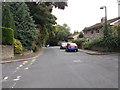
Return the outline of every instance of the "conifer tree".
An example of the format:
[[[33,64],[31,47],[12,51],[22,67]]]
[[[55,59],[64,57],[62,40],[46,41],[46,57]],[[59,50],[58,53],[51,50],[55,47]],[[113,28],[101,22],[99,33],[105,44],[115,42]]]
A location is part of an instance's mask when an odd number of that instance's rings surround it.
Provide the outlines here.
[[[21,41],[22,44],[25,48],[30,49],[31,49],[33,41],[35,36],[35,32],[36,28],[34,27],[36,27],[34,23],[34,19],[33,21],[32,16],[30,16],[30,12],[28,6],[23,2],[12,2],[8,4],[11,6],[10,7],[10,11],[12,12],[15,22],[16,29],[15,34],[15,38]]]

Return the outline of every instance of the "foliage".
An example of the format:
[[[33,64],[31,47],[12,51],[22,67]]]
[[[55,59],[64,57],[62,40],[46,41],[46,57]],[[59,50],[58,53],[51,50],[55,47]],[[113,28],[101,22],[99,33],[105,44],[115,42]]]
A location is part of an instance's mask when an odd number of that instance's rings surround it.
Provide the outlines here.
[[[4,27],[1,27],[0,28],[2,28],[2,44],[7,45],[12,45],[13,43],[14,33],[13,29]]]
[[[91,42],[87,41],[83,43],[82,44],[82,48],[85,49],[90,49],[90,43]]]
[[[14,52],[15,54],[19,54],[23,52],[23,47],[20,41],[16,39],[14,39]]]
[[[9,8],[9,4],[7,3],[2,3],[2,26],[5,27],[15,29],[15,22],[14,21],[13,16]]]
[[[104,51],[119,51],[120,49],[120,45],[119,47],[120,43],[120,38],[118,37],[108,37],[106,38],[99,38],[98,40],[98,38],[91,41],[92,42],[88,42],[82,45],[84,46],[82,47],[86,48],[87,46],[87,49],[92,49],[92,47],[103,47],[107,49]]]
[[[81,32],[80,31],[79,38],[83,38],[84,34],[83,36],[83,32]]]
[[[38,47],[34,42],[32,48],[33,52],[37,52],[39,48]]]
[[[8,4],[9,4],[10,10],[12,12],[15,22],[16,29],[15,34],[15,38],[19,40],[20,40],[20,41],[25,48],[30,49],[32,48],[32,44],[34,39],[35,33],[35,28],[36,30],[35,26],[36,27],[32,18],[30,15],[29,9],[27,5],[23,2],[7,2],[9,3],[5,2]]]
[[[77,44],[79,48],[82,48],[82,44],[87,41],[83,38],[79,38],[73,41],[73,42]]]
[[[61,41],[64,42],[62,41],[67,41],[68,40],[68,36],[70,36],[71,35],[69,26],[66,24],[61,25],[63,26],[60,25],[56,25],[55,28],[54,26],[52,31],[49,35],[49,41],[50,45],[59,45],[57,44]]]
[[[37,41],[34,43],[38,43],[36,42],[41,41],[36,45],[41,46],[45,45],[50,33],[52,32],[51,27],[53,27],[54,24],[56,24],[56,20],[57,18],[52,14],[51,13],[52,6],[50,5],[46,5],[45,3],[41,4],[39,4],[39,5],[33,2],[27,2],[27,4],[30,9],[31,15],[33,16],[33,20],[34,18],[36,25],[37,23],[38,28],[40,31],[40,33],[38,37],[40,37],[34,41]]]
[[[120,25],[114,25],[110,27],[110,35],[113,37],[117,37],[119,33],[119,30],[118,30],[120,26]]]
[[[81,32],[77,31],[74,31],[73,35],[74,34],[79,34]]]

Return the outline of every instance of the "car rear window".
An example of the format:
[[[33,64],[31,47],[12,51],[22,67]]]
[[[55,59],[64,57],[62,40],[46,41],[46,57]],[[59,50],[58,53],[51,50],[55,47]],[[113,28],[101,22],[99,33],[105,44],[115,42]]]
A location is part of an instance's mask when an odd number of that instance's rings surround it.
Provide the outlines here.
[[[76,43],[70,43],[70,45],[76,45]]]
[[[62,43],[62,45],[67,45],[67,43]]]

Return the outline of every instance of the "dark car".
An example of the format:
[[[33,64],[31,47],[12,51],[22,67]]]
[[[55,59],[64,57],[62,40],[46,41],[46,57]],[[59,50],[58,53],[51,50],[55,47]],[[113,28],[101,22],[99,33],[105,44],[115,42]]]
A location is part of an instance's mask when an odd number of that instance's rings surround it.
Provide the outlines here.
[[[74,51],[78,52],[78,47],[76,43],[68,43],[66,47],[66,51],[68,52],[69,51]]]
[[[61,42],[60,49],[66,49],[67,43],[62,43]]]

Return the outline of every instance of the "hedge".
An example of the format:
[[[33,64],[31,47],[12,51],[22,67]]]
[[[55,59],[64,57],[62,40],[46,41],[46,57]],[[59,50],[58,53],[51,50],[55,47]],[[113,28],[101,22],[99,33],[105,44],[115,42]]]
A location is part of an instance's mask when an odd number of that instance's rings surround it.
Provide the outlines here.
[[[95,39],[90,42],[87,42],[83,43],[83,48],[86,49],[92,49],[94,47],[103,47],[107,49],[105,50],[110,52],[111,51],[120,51],[120,37],[109,37],[107,38],[103,38]]]
[[[13,43],[14,33],[13,29],[10,28],[0,27],[2,30],[2,44],[5,45],[12,45]]]

